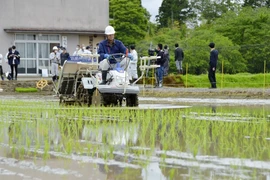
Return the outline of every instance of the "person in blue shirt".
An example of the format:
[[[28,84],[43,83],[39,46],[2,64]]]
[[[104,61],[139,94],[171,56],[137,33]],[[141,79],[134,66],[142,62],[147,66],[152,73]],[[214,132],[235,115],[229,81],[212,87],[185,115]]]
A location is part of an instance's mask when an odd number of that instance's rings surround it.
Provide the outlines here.
[[[110,57],[110,54],[114,54],[118,53],[127,54],[128,50],[121,41],[114,39],[115,31],[113,27],[111,26],[107,26],[105,29],[105,31],[106,39],[100,42],[99,45],[98,49],[98,53],[100,56],[100,60],[101,60],[99,65],[102,72],[102,82],[99,84],[102,85],[106,84],[107,73],[110,67],[111,67],[114,69],[116,64],[116,60]],[[129,54],[128,58],[123,59],[120,63],[121,67],[127,67],[129,63],[129,58],[132,59],[132,56]]]

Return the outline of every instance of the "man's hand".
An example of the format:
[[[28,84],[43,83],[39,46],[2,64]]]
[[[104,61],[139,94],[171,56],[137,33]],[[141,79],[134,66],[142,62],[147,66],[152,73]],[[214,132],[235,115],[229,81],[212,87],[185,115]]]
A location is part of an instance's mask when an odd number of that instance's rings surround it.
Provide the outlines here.
[[[215,67],[213,67],[212,70],[215,71]]]
[[[109,58],[109,54],[104,54],[104,58],[107,59]]]

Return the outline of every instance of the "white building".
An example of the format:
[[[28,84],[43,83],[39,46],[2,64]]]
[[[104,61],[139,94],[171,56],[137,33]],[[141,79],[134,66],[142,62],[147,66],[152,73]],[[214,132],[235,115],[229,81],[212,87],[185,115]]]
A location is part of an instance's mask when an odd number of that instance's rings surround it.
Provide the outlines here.
[[[20,53],[21,55],[21,62],[17,69],[20,75],[37,75],[41,73],[41,69],[50,69],[49,54],[52,50],[52,47],[56,45],[67,47],[67,51],[72,55],[75,50],[76,45],[80,44],[90,45],[92,52],[98,43],[104,39],[104,29],[109,23],[109,0],[1,0],[0,13],[0,54],[6,55],[9,46],[15,45]],[[3,63],[4,71],[7,70],[8,66],[4,61]]]

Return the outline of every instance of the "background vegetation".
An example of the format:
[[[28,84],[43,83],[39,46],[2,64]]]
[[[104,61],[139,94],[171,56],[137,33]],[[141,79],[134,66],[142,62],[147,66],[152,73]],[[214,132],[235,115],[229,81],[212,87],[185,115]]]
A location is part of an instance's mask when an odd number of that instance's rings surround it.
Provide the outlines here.
[[[126,47],[135,43],[140,56],[147,55],[147,51],[150,47],[155,48],[158,42],[169,46],[171,65],[170,72],[175,72],[174,57],[174,44],[178,42],[185,52],[184,67],[188,62],[188,72],[197,75],[203,74],[207,72],[209,57],[209,49],[208,45],[211,41],[216,43],[216,47],[219,51],[219,62],[224,62],[224,73],[233,74],[245,72],[252,73],[264,73],[264,63],[266,62],[266,71],[269,71],[270,65],[270,13],[269,9],[270,5],[270,0],[265,0],[256,1],[246,0],[243,2],[239,0],[232,2],[228,0],[219,0],[215,1],[209,0],[163,0],[159,10],[159,14],[156,18],[156,22],[151,22],[149,12],[142,6],[140,0],[131,1],[123,0],[110,0],[110,12],[111,24],[115,26],[117,33],[117,38],[123,41]],[[221,69],[221,63],[218,63],[219,69]]]

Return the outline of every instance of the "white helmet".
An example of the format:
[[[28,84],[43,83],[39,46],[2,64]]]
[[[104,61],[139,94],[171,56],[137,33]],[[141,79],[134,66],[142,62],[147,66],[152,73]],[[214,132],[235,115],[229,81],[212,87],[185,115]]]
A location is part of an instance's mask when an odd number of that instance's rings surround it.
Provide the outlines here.
[[[54,45],[53,50],[58,50],[57,46],[55,46]]]
[[[113,27],[111,26],[107,26],[105,29],[105,34],[108,35],[115,34],[115,31]]]

